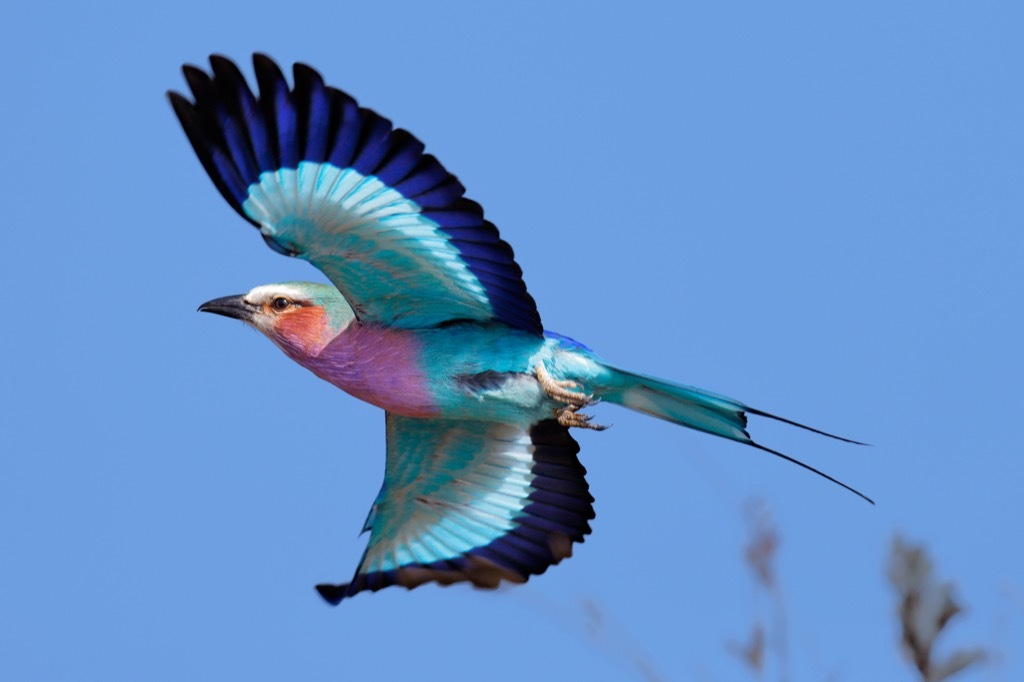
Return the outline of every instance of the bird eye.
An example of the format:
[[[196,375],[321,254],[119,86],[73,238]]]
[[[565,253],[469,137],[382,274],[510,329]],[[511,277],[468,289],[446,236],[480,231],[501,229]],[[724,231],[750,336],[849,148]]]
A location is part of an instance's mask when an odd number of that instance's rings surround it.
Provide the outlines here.
[[[271,304],[274,310],[283,311],[293,304],[289,299],[282,297],[274,298]]]

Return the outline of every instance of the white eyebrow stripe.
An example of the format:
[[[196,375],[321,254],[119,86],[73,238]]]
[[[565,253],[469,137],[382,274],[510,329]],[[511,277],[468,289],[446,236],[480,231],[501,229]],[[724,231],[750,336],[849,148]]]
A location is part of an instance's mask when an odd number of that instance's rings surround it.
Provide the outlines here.
[[[249,291],[243,298],[246,302],[258,305],[266,302],[276,297],[283,296],[295,300],[304,300],[309,295],[301,289],[297,287],[286,284],[271,284],[258,286]]]

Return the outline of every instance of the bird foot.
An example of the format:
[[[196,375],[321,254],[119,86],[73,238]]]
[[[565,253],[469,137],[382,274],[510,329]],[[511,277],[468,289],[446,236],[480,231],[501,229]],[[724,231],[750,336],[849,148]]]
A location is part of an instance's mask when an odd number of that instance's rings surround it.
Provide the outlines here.
[[[608,426],[590,423],[591,417],[578,411],[596,402],[591,395],[575,389],[579,388],[579,384],[571,380],[556,380],[548,372],[542,363],[538,363],[535,368],[537,380],[544,392],[551,398],[560,402],[566,403],[566,406],[555,410],[554,414],[559,424],[569,428],[573,427],[603,430]]]
[[[554,399],[579,408],[589,406],[593,401],[593,396],[574,389],[579,387],[576,381],[568,380],[555,380],[542,364],[538,363],[535,367],[535,371],[538,383],[548,396]]]
[[[581,408],[574,405],[569,405],[565,407],[555,410],[555,415],[558,423],[568,428],[575,427],[582,428],[586,428],[599,431],[605,430],[609,426],[599,424],[591,423],[592,416],[577,411]]]

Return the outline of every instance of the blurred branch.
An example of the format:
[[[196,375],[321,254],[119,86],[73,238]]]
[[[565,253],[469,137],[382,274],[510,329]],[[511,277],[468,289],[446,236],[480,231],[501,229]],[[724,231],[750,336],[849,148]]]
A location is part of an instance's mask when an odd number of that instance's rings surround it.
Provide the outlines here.
[[[898,536],[894,540],[890,556],[889,578],[899,597],[898,610],[902,631],[902,651],[921,674],[924,682],[938,682],[948,679],[985,658],[985,651],[978,647],[957,651],[942,661],[936,661],[935,641],[962,609],[953,597],[954,585],[949,582],[939,582],[935,576],[932,563],[923,546],[912,546]]]
[[[769,655],[773,653],[782,679],[788,678],[788,661],[787,628],[784,599],[775,569],[775,562],[780,543],[780,535],[767,506],[761,499],[747,500],[744,509],[749,535],[744,551],[744,560],[754,580],[756,594],[766,594],[771,614],[771,627],[766,627],[761,616],[757,614],[746,644],[731,641],[727,643],[727,650],[741,660],[757,679],[764,679]]]
[[[744,645],[731,641],[727,643],[727,649],[741,660],[759,677],[763,675],[764,661],[765,637],[764,629],[760,622],[755,622],[748,643]]]

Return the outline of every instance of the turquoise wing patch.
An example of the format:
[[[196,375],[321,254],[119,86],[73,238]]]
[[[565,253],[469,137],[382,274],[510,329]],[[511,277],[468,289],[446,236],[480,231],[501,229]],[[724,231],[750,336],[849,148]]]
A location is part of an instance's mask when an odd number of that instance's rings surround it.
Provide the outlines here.
[[[371,539],[351,583],[317,585],[318,592],[333,605],[364,590],[376,591],[395,584],[411,589],[429,581],[445,585],[465,581],[484,588],[494,588],[503,580],[520,583],[571,555],[573,543],[583,542],[594,514],[584,469],[577,457],[579,447],[566,428],[551,420],[523,426],[476,421],[419,419],[387,414],[387,454],[385,481],[366,523]]]

